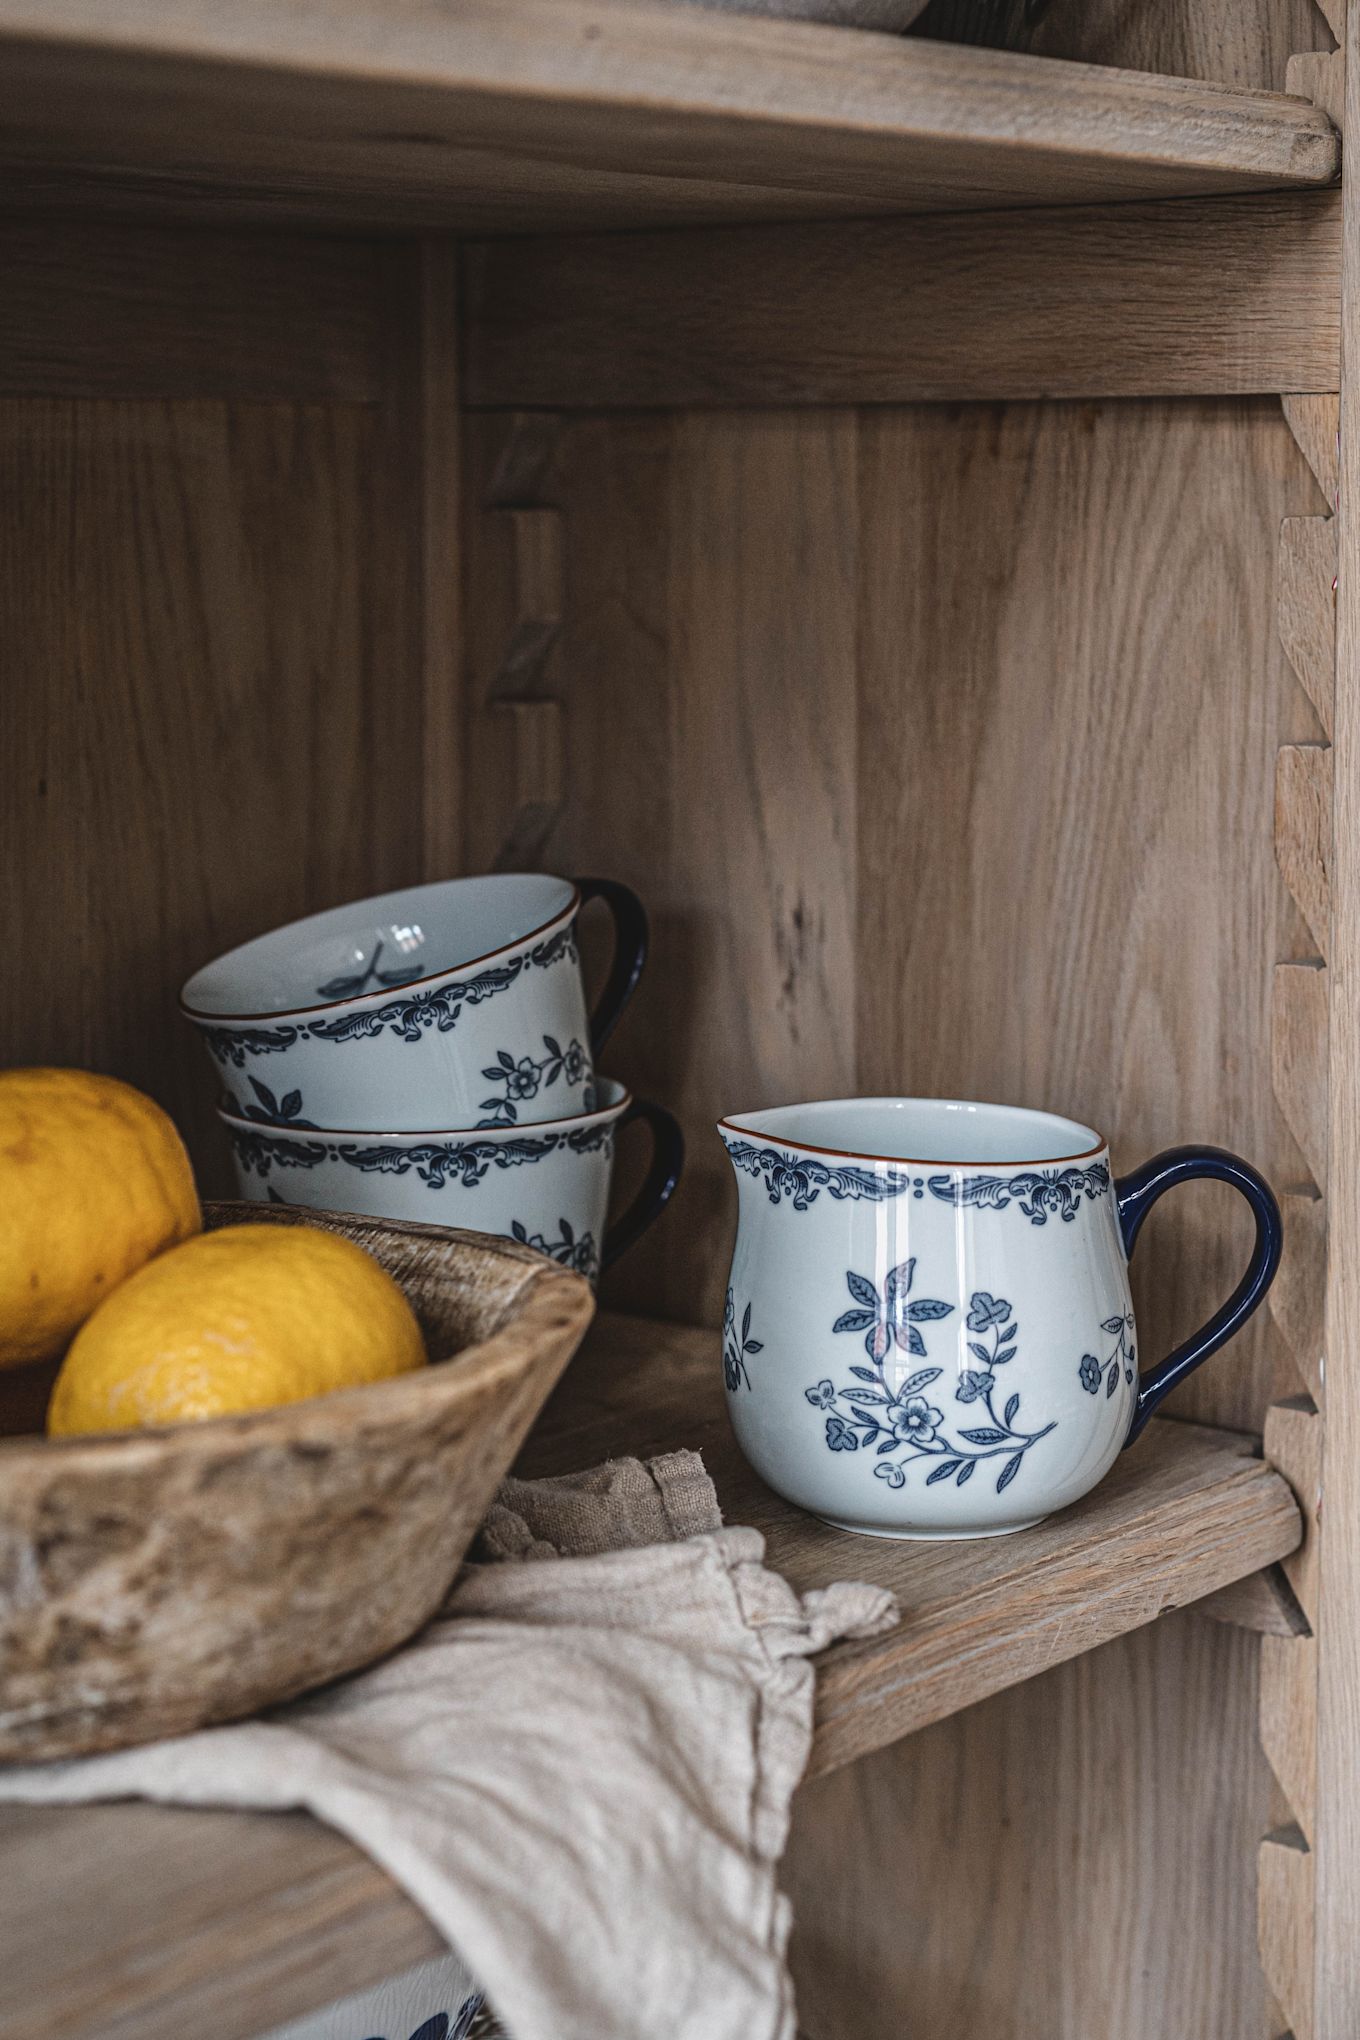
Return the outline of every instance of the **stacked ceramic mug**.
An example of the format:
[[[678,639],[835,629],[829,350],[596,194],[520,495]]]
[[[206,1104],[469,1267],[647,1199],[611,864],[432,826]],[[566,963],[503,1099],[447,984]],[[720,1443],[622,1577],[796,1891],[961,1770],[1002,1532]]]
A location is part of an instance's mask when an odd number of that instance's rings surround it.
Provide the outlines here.
[[[680,1130],[672,1115],[597,1074],[595,1059],[636,986],[647,955],[647,917],[636,895],[615,881],[506,874],[448,881],[380,896],[285,926],[226,954],[191,977],[180,1001],[217,1067],[224,1093],[220,1109],[244,1197],[471,1229],[518,1240],[595,1280],[655,1218],[673,1192],[684,1156]],[[579,912],[590,899],[601,899],[614,918],[615,957],[595,1010],[588,1018],[576,935]],[[607,1223],[615,1142],[633,1120],[651,1130],[651,1168],[627,1211]]]

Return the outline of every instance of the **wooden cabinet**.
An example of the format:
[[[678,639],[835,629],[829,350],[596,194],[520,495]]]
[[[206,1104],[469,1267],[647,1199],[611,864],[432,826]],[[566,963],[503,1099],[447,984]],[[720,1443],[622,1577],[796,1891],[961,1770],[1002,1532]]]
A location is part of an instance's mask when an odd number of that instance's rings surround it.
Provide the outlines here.
[[[634,884],[654,913],[654,959],[610,1067],[683,1115],[693,1160],[673,1209],[605,1288],[606,1315],[528,1451],[529,1468],[701,1443],[732,1515],[757,1523],[800,1583],[859,1573],[897,1586],[907,1617],[893,1637],[831,1654],[786,1876],[799,1913],[795,1967],[809,2040],[990,2031],[999,2040],[1353,2040],[1360,2027],[1360,1551],[1348,1498],[1360,1472],[1360,1088],[1353,986],[1360,969],[1360,581],[1346,479],[1360,458],[1348,392],[1360,345],[1360,224],[1337,133],[1360,86],[1360,7],[1300,0],[1057,1],[1019,53],[603,0],[233,0],[0,0],[0,602],[4,1060],[82,1061],[141,1082],[177,1114],[209,1193],[229,1187],[208,1087],[173,1001],[191,966],[263,927],[356,894],[467,868],[604,869]],[[1255,1159],[1284,1194],[1289,1244],[1270,1312],[1173,1399],[1170,1415],[1089,1502],[1011,1547],[878,1548],[798,1519],[741,1470],[720,1412],[714,1337],[734,1211],[713,1118],[788,1097],[884,1090],[996,1097],[1075,1114],[1108,1131],[1121,1167],[1176,1139],[1218,1139]],[[0,1817],[0,1841],[34,1900],[0,1924],[0,2028],[15,2039],[156,2040],[200,2021],[242,2040],[438,1951],[428,1927],[378,1871],[310,1823],[131,1809]],[[1246,1249],[1233,1201],[1206,1185],[1156,1214],[1133,1274],[1145,1350],[1155,1355],[1228,1292]],[[73,1921],[66,1955],[34,1941],[35,1904]]]

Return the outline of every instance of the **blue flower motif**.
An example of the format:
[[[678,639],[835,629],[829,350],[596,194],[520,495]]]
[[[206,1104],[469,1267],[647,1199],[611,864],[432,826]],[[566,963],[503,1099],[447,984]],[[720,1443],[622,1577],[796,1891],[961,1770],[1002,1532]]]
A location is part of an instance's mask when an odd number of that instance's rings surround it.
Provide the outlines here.
[[[1011,1306],[1006,1300],[995,1297],[986,1292],[975,1292],[971,1299],[971,1306],[967,1320],[968,1328],[976,1332],[982,1332],[1005,1323],[1011,1315]]]
[[[894,1434],[902,1442],[923,1445],[933,1442],[936,1431],[943,1421],[943,1412],[929,1405],[923,1395],[913,1395],[887,1408],[886,1417]]]
[[[832,1451],[853,1451],[857,1449],[859,1440],[856,1434],[840,1416],[832,1416],[827,1419],[826,1430],[826,1443]]]
[[[993,1385],[995,1377],[991,1371],[967,1369],[960,1372],[955,1393],[957,1400],[963,1403],[971,1403],[986,1395]]]
[[[875,1477],[884,1480],[894,1490],[900,1489],[906,1484],[906,1473],[900,1465],[880,1461],[874,1468]]]
[[[723,1327],[725,1333],[733,1328],[735,1320],[734,1290],[729,1286],[726,1293],[724,1310]]]
[[[835,1402],[836,1391],[831,1381],[824,1378],[815,1385],[804,1390],[806,1399],[815,1407],[829,1410]]]
[[[1102,1378],[1102,1366],[1094,1354],[1086,1353],[1080,1363],[1079,1374],[1082,1387],[1093,1395],[1098,1393]]]
[[[573,1086],[581,1080],[585,1067],[584,1052],[578,1040],[573,1039],[566,1051],[563,1060],[563,1072],[568,1083]]]
[[[517,1099],[532,1099],[539,1089],[539,1069],[532,1059],[526,1056],[520,1059],[512,1071],[507,1072],[505,1078],[508,1096]]]

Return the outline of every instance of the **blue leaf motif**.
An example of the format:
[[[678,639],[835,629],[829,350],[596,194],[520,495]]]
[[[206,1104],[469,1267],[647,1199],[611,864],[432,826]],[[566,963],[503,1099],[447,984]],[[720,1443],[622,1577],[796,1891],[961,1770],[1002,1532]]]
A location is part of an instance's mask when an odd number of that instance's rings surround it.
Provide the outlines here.
[[[1010,1484],[1019,1472],[1023,1458],[1023,1452],[1018,1452],[1006,1461],[1007,1462],[997,1482],[996,1491],[999,1495]]]
[[[872,1282],[852,1271],[847,1271],[846,1278],[848,1289],[857,1302],[866,1307],[877,1317],[879,1308],[879,1299],[877,1290]]]
[[[837,1333],[861,1331],[877,1323],[877,1310],[853,1309],[844,1313],[833,1323],[832,1330]]]
[[[826,1443],[832,1451],[852,1451],[857,1450],[860,1440],[843,1419],[837,1416],[832,1416],[827,1419],[826,1428]]]
[[[906,1475],[901,1466],[894,1464],[880,1464],[874,1468],[875,1477],[885,1480],[892,1489],[899,1490],[905,1485]]]
[[[938,1299],[922,1299],[911,1303],[908,1307],[907,1314],[910,1320],[917,1322],[941,1319],[952,1313],[953,1306]]]
[[[884,1291],[885,1302],[889,1313],[911,1289],[916,1264],[914,1256],[890,1270],[885,1280]]]
[[[904,1400],[909,1396],[919,1392],[941,1377],[942,1371],[938,1366],[912,1372],[897,1390],[899,1399]]]
[[[941,1461],[939,1465],[933,1470],[927,1478],[926,1485],[934,1485],[952,1476],[957,1470],[961,1462],[955,1458],[950,1458]]]
[[[1018,1411],[1020,1403],[1020,1398],[1018,1394],[1014,1394],[1008,1399],[1004,1413],[1004,1420],[1007,1426],[1012,1424]]]
[[[900,1326],[895,1328],[898,1343],[914,1356],[924,1358],[927,1350],[922,1336],[913,1324],[904,1328]]]
[[[1005,1431],[990,1426],[973,1429],[964,1429],[959,1433],[966,1441],[984,1445],[992,1445],[1006,1442],[1007,1435]]]

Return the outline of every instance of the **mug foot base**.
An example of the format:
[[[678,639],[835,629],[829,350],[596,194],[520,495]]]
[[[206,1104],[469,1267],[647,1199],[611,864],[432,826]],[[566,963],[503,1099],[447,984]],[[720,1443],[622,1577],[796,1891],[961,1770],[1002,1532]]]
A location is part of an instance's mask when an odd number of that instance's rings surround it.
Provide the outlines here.
[[[852,1523],[825,1517],[818,1517],[830,1526],[851,1534],[900,1541],[967,1541],[1009,1535],[1034,1527],[1046,1518],[1042,1516],[990,1529],[960,1530],[898,1530]]]

